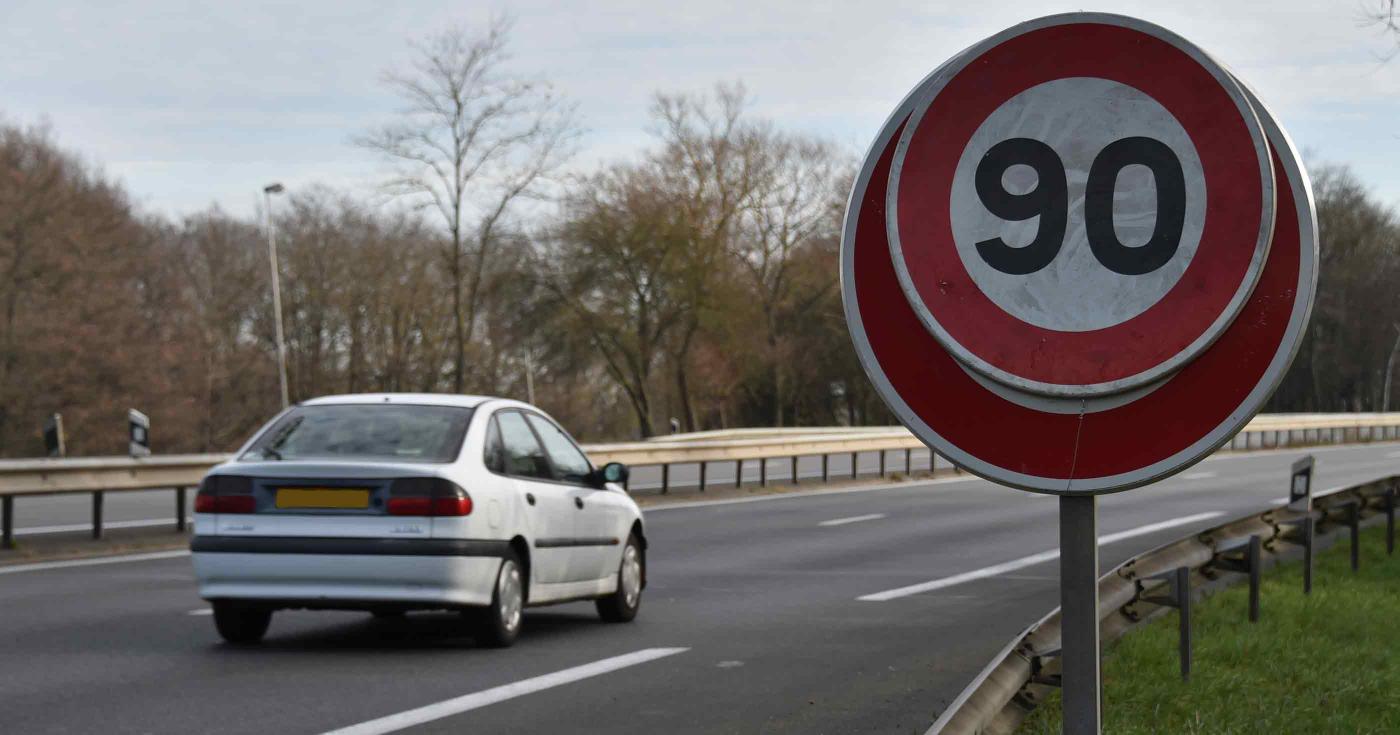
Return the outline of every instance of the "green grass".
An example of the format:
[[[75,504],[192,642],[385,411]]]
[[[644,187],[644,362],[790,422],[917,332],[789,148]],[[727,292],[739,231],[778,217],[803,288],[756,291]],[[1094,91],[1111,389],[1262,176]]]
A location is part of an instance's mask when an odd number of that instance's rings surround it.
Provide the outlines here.
[[[1181,681],[1177,656],[1177,617],[1174,611],[1131,633],[1108,649],[1104,663],[1104,733],[1272,734],[1400,733],[1400,553],[1386,557],[1383,527],[1363,530],[1360,572],[1351,572],[1346,538],[1316,558],[1311,596],[1302,595],[1302,569],[1299,563],[1282,564],[1265,574],[1261,588],[1261,620],[1253,625],[1247,621],[1248,586],[1240,583],[1193,605],[1194,667],[1189,684]],[[1060,735],[1060,702],[1058,692],[1028,717],[1018,734]]]

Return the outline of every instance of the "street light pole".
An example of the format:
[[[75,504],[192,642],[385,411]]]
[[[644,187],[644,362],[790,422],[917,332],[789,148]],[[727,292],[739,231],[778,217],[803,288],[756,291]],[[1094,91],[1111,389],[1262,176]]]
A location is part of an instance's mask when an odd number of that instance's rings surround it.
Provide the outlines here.
[[[280,290],[279,264],[275,238],[275,222],[273,217],[271,195],[284,192],[284,187],[279,183],[273,183],[264,187],[269,253],[270,260],[276,346],[281,402],[284,409],[289,405],[289,397],[286,364],[286,357],[282,317]]]

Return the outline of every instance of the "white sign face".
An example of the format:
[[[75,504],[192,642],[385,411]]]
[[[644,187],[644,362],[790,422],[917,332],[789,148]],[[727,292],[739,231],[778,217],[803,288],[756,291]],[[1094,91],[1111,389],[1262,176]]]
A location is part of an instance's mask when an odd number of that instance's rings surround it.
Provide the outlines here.
[[[1079,77],[1044,82],[1007,100],[982,123],[966,145],[954,174],[950,211],[955,213],[952,230],[957,252],[973,281],[999,308],[1024,322],[1050,330],[1080,332],[1115,326],[1145,312],[1177,284],[1196,252],[1204,225],[1206,197],[1204,173],[1194,145],[1176,118],[1156,101],[1132,87],[1106,79]],[[1126,259],[1150,262],[1125,274],[1119,258],[1099,259],[1098,250],[1119,250]],[[1087,222],[1086,208],[1102,221]],[[1109,161],[1117,150],[1130,157]]]

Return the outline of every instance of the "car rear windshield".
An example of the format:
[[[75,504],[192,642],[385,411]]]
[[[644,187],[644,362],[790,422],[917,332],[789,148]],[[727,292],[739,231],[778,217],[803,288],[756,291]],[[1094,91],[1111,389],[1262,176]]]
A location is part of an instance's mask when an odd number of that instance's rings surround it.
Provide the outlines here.
[[[337,459],[355,460],[370,459],[415,462],[446,463],[457,457],[473,411],[466,407],[392,404],[301,405],[293,409],[262,434],[242,458],[252,460]]]

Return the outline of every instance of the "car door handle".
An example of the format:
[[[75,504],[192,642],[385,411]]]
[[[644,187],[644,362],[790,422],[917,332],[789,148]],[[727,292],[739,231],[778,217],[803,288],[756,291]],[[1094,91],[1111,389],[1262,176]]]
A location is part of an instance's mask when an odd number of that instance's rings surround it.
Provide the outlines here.
[[[583,499],[579,497],[575,497],[574,501],[577,509],[583,509],[584,505]]]
[[[526,493],[526,501],[529,505],[533,506],[536,504],[536,500],[535,496],[531,493]]]

